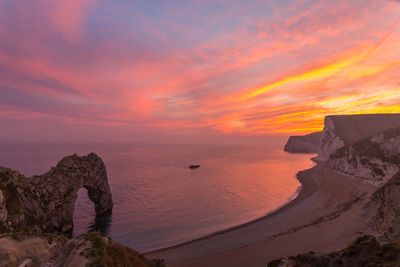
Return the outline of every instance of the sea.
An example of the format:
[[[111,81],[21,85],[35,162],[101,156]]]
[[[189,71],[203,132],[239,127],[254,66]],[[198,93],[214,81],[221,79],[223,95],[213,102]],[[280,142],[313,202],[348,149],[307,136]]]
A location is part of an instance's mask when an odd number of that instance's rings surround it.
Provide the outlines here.
[[[142,252],[146,252],[175,245],[215,233],[219,231],[246,223],[266,215],[284,205],[296,196],[301,186],[296,177],[297,172],[314,166],[310,155],[290,154],[282,151],[283,143],[272,143],[255,145],[153,144],[98,143],[94,144],[66,143],[14,143],[0,144],[0,165],[15,169],[28,176],[39,175],[47,171],[65,156],[75,153],[82,155],[95,151],[105,162],[114,204],[113,213],[111,217],[96,218],[93,204],[88,198],[86,189],[79,190],[74,213],[74,236],[89,230],[98,230],[103,234],[123,244]],[[201,167],[197,169],[187,168],[192,164],[197,164]]]

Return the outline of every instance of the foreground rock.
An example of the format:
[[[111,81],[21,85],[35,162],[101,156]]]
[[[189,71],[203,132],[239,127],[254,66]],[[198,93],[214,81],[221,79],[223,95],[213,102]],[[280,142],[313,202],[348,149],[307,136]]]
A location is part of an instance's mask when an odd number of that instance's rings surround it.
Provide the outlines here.
[[[90,199],[94,202],[97,215],[107,215],[111,214],[113,205],[110,189],[108,184],[106,168],[102,160],[96,154],[92,153],[81,157],[75,154],[64,158],[54,167],[48,172],[40,176],[26,177],[18,172],[4,167],[0,167],[0,234],[10,232],[34,232],[71,234],[73,229],[73,214],[75,202],[77,198],[77,193],[80,188],[86,188]]]
[[[122,266],[143,267],[164,267],[165,265],[162,260],[157,259],[149,260],[139,253],[127,247],[121,245],[107,238],[102,237],[97,233],[87,233],[69,241],[62,252],[58,257],[52,267],[118,267]]]
[[[376,191],[371,197],[371,201],[366,208],[372,216],[369,223],[376,230],[378,235],[384,240],[392,240],[400,237],[400,172],[395,175],[383,186]]]
[[[123,266],[138,267],[165,267],[164,261],[157,259],[153,260],[149,260],[139,253],[127,247],[121,245],[107,238],[102,237],[97,233],[87,233],[68,241],[64,236],[50,235],[29,235],[7,236],[0,238],[0,266],[5,267],[10,267],[21,266],[25,263],[33,267],[119,267]]]
[[[359,178],[379,184],[381,184],[387,181],[400,170],[400,127],[388,130],[375,136],[358,141],[351,145],[345,146],[333,152],[326,164],[327,168],[348,176]]]
[[[14,234],[1,237],[0,240],[0,266],[5,267],[10,267],[21,266],[23,262],[29,263],[33,266],[41,266],[45,263],[53,261],[62,250],[64,245],[67,240],[64,236],[44,235],[18,235]]]
[[[284,267],[305,266],[309,267],[328,266],[342,266],[353,267],[376,266],[399,266],[400,258],[400,240],[394,241],[394,242],[382,245],[372,236],[361,236],[349,246],[341,251],[327,254],[320,254],[312,252],[308,253],[272,261],[266,266],[271,267]]]
[[[284,151],[292,153],[319,153],[320,151],[320,145],[322,136],[322,132],[317,132],[309,134],[302,136],[290,136],[284,148]]]

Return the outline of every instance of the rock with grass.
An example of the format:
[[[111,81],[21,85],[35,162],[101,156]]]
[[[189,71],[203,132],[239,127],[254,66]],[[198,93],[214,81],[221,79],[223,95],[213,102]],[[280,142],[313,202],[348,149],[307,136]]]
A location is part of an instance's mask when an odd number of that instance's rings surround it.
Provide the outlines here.
[[[275,260],[268,263],[267,267],[293,267],[297,266],[308,267],[333,266],[354,267],[377,266],[399,266],[400,258],[400,239],[386,244],[381,244],[375,237],[366,235],[358,238],[351,244],[341,251],[324,254],[313,252],[308,253]]]
[[[118,267],[122,266],[141,267],[165,267],[164,261],[160,259],[149,260],[141,254],[110,239],[102,236],[95,232],[91,232],[82,235],[76,238],[71,240],[65,245],[64,249],[52,266],[57,267]]]

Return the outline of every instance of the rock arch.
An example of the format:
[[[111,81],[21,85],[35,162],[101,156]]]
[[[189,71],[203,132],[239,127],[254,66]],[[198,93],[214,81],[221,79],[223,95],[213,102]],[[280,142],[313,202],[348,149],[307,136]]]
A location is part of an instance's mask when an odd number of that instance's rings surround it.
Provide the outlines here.
[[[100,216],[107,215],[111,215],[113,205],[112,198],[108,182],[106,168],[100,157],[93,153],[86,156],[79,156],[76,154],[66,157],[59,161],[56,166],[46,173],[40,176],[26,177],[16,171],[6,168],[0,167],[0,194],[2,200],[0,204],[0,233],[10,231],[25,231],[72,234],[73,226],[73,214],[78,190],[83,187],[88,191],[89,199],[94,202],[96,215]]]

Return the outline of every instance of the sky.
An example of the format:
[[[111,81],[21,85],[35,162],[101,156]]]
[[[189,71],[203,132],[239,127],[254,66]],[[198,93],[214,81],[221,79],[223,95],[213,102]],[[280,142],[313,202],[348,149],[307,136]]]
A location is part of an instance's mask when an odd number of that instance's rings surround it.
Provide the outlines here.
[[[383,113],[400,112],[400,1],[367,0],[339,1],[278,0],[272,1],[225,0],[160,1],[130,0],[30,0],[20,1],[0,0],[0,141],[134,141],[249,140],[306,133],[321,130],[324,116],[330,114]]]

